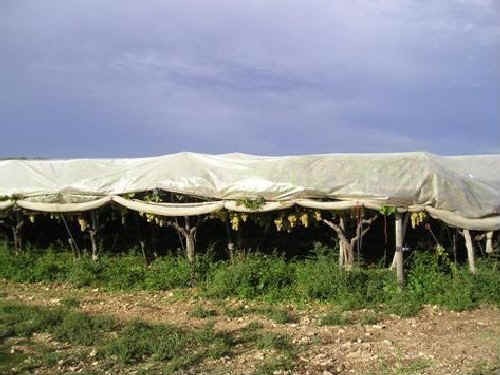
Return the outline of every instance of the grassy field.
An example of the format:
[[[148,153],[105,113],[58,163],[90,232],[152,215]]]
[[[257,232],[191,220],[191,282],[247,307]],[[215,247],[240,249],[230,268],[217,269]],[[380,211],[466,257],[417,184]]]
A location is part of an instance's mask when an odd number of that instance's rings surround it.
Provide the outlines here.
[[[495,259],[485,259],[479,262],[477,275],[471,275],[466,268],[449,260],[445,253],[435,252],[416,253],[408,259],[407,286],[402,290],[398,289],[391,271],[379,268],[356,268],[349,272],[339,269],[332,250],[318,247],[309,258],[286,260],[278,256],[254,254],[231,262],[200,256],[194,268],[183,257],[162,257],[145,267],[142,257],[134,255],[103,256],[97,263],[87,258],[74,259],[67,252],[47,251],[28,251],[17,256],[4,249],[0,249],[0,276],[2,280],[0,310],[0,373],[12,374],[31,373],[47,374],[75,372],[93,374],[115,373],[300,374],[451,374],[494,374],[500,366],[500,273]]]
[[[343,310],[336,305],[319,303],[304,304],[300,307],[293,304],[272,304],[260,301],[235,298],[208,298],[198,289],[190,289],[154,292],[148,291],[108,291],[96,288],[75,288],[67,285],[39,283],[28,284],[5,281],[1,290],[0,315],[0,374],[36,373],[40,374],[71,373],[100,374],[111,373],[138,374],[192,373],[221,374],[424,374],[494,374],[500,367],[500,311],[496,308],[487,306],[460,312],[444,310],[436,306],[425,306],[413,317],[406,318],[372,309]]]

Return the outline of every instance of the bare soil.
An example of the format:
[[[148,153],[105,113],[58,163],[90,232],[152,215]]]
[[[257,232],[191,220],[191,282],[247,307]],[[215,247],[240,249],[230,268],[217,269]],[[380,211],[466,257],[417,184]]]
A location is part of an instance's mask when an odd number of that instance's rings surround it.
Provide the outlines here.
[[[342,326],[320,326],[320,318],[332,307],[318,304],[300,306],[280,306],[289,310],[295,318],[293,323],[277,324],[265,316],[253,312],[257,306],[265,309],[268,305],[233,299],[220,300],[206,299],[195,290],[158,292],[109,292],[96,289],[76,289],[65,285],[23,284],[0,281],[2,299],[30,304],[48,306],[59,306],[64,298],[72,297],[81,301],[78,310],[92,314],[111,314],[124,321],[140,319],[151,322],[173,324],[184,327],[202,327],[212,320],[217,330],[231,332],[244,328],[251,322],[260,322],[265,330],[289,335],[298,351],[294,371],[275,373],[313,374],[500,374],[500,310],[493,307],[483,307],[470,311],[456,312],[443,310],[434,306],[427,306],[415,317],[403,318],[393,315],[385,315],[375,324],[350,324]],[[233,355],[214,360],[207,360],[189,373],[238,374],[250,374],[272,354],[267,350],[259,350],[254,346],[235,348]],[[206,318],[193,318],[192,311],[199,306],[217,311],[217,315]],[[228,316],[227,309],[242,307],[248,310],[247,314],[237,317]]]

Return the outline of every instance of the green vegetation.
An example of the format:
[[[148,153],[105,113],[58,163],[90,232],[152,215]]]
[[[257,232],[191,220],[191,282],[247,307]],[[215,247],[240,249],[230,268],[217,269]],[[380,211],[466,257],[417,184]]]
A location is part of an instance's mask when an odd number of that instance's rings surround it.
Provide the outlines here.
[[[263,325],[253,322],[239,331],[226,332],[214,330],[212,323],[197,329],[186,329],[167,324],[151,324],[139,321],[125,323],[105,315],[89,315],[64,307],[52,308],[24,305],[16,303],[0,302],[0,372],[5,373],[15,373],[32,372],[38,368],[45,368],[77,365],[81,367],[86,362],[98,361],[100,371],[115,373],[125,368],[152,373],[171,373],[199,366],[204,360],[216,360],[225,356],[231,356],[236,345],[252,345],[258,349],[268,351],[262,365],[256,370],[257,374],[266,374],[278,370],[292,369],[298,348],[293,346],[288,336],[267,332],[260,332]],[[32,338],[34,334],[46,334],[50,337],[45,345]],[[49,345],[61,345],[64,349],[55,351]],[[18,347],[29,349],[24,352],[15,352]]]
[[[66,297],[68,298],[63,298],[60,302],[61,305],[68,308],[76,308],[80,307],[80,301],[78,298],[72,297]]]
[[[332,309],[332,310],[328,312],[322,317],[320,321],[320,325],[324,326],[345,325],[349,323],[349,320],[347,315],[343,312],[336,309]]]
[[[97,262],[84,257],[73,260],[72,255],[66,252],[46,251],[26,251],[17,255],[0,247],[0,278],[24,282],[68,282],[77,287],[97,287],[109,290],[161,290],[191,287],[194,278],[199,292],[210,297],[220,298],[235,297],[273,303],[301,303],[315,301],[332,304],[341,310],[349,310],[365,308],[406,316],[413,315],[425,304],[437,305],[454,310],[464,310],[483,304],[500,305],[500,274],[497,260],[478,260],[476,275],[471,275],[466,268],[450,261],[445,252],[415,252],[408,259],[407,285],[402,291],[398,288],[392,271],[381,268],[355,268],[349,272],[338,268],[334,250],[317,247],[311,257],[288,260],[276,255],[253,254],[231,261],[212,260],[208,255],[199,256],[193,268],[184,257],[168,256],[155,259],[148,267],[140,256],[131,254],[119,256],[103,255]],[[288,323],[295,318],[285,309],[273,309],[269,311],[252,311],[266,316],[278,323]],[[222,311],[227,316],[238,316],[252,312],[242,306]],[[78,307],[78,300],[63,302],[65,306]],[[200,310],[199,317],[207,317],[212,313]]]
[[[191,312],[191,316],[199,318],[205,318],[212,317],[217,315],[217,311],[213,309],[207,309],[199,305],[198,305],[194,307],[194,308]]]

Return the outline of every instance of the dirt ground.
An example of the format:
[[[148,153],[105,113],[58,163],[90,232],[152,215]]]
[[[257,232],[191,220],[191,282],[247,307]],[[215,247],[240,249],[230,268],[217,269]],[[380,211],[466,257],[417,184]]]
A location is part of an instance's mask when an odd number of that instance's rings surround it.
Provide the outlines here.
[[[342,326],[322,326],[318,323],[329,307],[324,305],[280,306],[290,311],[295,318],[292,323],[278,324],[266,317],[255,313],[255,304],[234,299],[212,300],[201,297],[196,291],[144,292],[108,292],[97,289],[77,289],[62,285],[22,284],[0,281],[2,299],[38,305],[51,306],[59,305],[64,298],[73,297],[80,301],[79,310],[93,314],[111,314],[122,320],[132,320],[139,319],[151,322],[174,324],[185,327],[200,327],[213,320],[216,329],[229,332],[244,328],[251,322],[261,322],[264,330],[288,334],[298,349],[294,371],[275,373],[311,374],[500,374],[500,310],[492,307],[484,307],[470,311],[459,312],[447,311],[428,305],[416,317],[402,318],[388,314],[375,324],[350,324]],[[199,369],[193,369],[192,373],[249,374],[270,354],[263,350],[248,346],[234,349],[234,355],[206,362]],[[216,315],[206,318],[193,317],[192,310],[200,306],[217,311]],[[235,317],[228,316],[227,310],[242,306],[250,313]]]

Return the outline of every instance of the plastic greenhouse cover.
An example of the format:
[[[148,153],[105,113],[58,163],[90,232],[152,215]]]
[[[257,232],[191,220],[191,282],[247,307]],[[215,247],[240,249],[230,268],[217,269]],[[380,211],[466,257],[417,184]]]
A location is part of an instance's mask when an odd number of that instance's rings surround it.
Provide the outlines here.
[[[126,159],[16,160],[0,160],[0,197],[15,199],[27,209],[37,209],[31,202],[59,204],[59,208],[71,212],[71,205],[100,200],[95,205],[107,203],[120,195],[157,189],[202,197],[208,200],[226,200],[249,199],[261,197],[272,203],[269,209],[285,207],[304,199],[303,206],[325,205],[311,200],[339,200],[357,202],[371,202],[371,206],[392,205],[404,208],[417,205],[434,209],[434,214],[442,213],[464,219],[488,219],[490,230],[500,218],[500,155],[440,156],[427,153],[363,154],[332,154],[271,157],[241,154],[212,155],[189,153],[179,153],[157,157]],[[233,203],[224,202],[227,209],[242,210]],[[135,203],[116,202],[123,205]],[[4,200],[2,206],[9,206]]]

